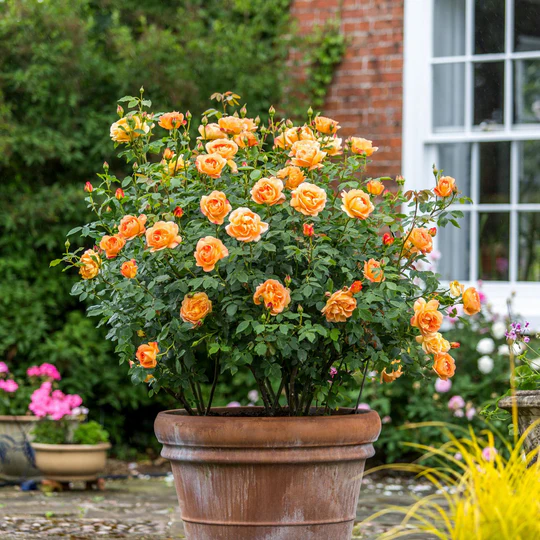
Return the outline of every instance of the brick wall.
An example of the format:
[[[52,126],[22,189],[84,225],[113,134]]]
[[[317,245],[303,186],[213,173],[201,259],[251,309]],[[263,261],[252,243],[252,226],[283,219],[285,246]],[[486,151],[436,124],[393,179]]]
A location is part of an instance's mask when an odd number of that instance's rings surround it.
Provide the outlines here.
[[[340,136],[346,137],[354,135],[372,139],[379,149],[368,171],[369,176],[394,175],[401,174],[402,104],[403,39],[403,0],[293,0],[292,12],[299,22],[301,32],[308,33],[314,25],[323,24],[326,20],[335,18],[340,14],[342,30],[349,39],[348,47],[342,63],[337,69],[324,106],[324,114],[338,120],[341,125]]]

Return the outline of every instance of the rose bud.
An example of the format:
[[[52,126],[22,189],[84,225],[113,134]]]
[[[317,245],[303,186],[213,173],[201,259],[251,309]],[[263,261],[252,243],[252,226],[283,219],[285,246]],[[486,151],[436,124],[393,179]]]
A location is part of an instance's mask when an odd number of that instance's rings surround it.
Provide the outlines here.
[[[357,293],[361,291],[363,286],[361,281],[357,280],[353,282],[350,288],[350,292],[354,294]]]
[[[460,348],[461,344],[458,342],[451,342],[450,344],[452,349],[456,348]]]
[[[430,236],[435,237],[437,233],[437,231],[436,227],[431,227],[433,228],[430,228],[428,232],[429,232]]]
[[[125,197],[125,196],[124,192],[122,188],[118,188],[115,193],[115,198],[119,200]]]
[[[386,245],[391,245],[393,244],[395,240],[393,236],[389,233],[385,233],[382,238],[383,244]]]
[[[164,150],[163,157],[165,160],[169,160],[174,156],[174,152],[169,148],[167,148]]]
[[[314,226],[310,224],[306,224],[306,222],[303,226],[303,234],[308,237],[312,237],[314,234]]]
[[[291,276],[290,275],[286,275],[284,281],[286,287],[287,287],[291,284],[292,280]]]
[[[109,169],[109,165],[107,161],[106,160],[103,164],[103,169],[107,172]]]
[[[91,193],[93,191],[93,187],[91,183],[88,180],[85,184],[84,191]]]
[[[173,211],[174,216],[180,218],[183,216],[184,212],[182,208],[178,206]]]
[[[118,105],[117,108],[117,113],[119,117],[122,117],[124,113],[124,110],[122,106],[120,105]]]

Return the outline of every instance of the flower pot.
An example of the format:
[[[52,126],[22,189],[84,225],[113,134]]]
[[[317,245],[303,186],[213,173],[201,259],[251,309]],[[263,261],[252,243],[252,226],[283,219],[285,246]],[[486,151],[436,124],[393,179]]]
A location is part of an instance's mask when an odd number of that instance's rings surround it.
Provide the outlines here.
[[[362,411],[354,415],[350,409],[342,409],[334,416],[289,417],[268,417],[254,416],[263,410],[258,407],[243,407],[234,409],[218,408],[212,411],[237,416],[188,416],[184,410],[166,411],[159,414],[155,423],[156,437],[163,446],[161,455],[171,461],[179,503],[187,537],[192,540],[258,540],[268,539],[291,540],[349,540],[354,523],[362,476],[366,459],[374,455],[373,443],[380,433],[381,423],[376,411]]]
[[[96,479],[106,466],[107,450],[111,447],[110,443],[100,443],[95,445],[73,444],[54,444],[32,443],[37,467],[45,478],[62,482],[66,482],[82,480],[86,481]]]
[[[534,422],[540,420],[540,390],[524,390],[516,392],[516,403],[518,411],[518,427],[521,436]],[[534,450],[540,446],[540,423],[538,423],[529,433],[524,442],[524,449],[528,452]],[[498,404],[499,408],[512,412],[512,406],[513,400],[512,396],[507,396],[500,400]]]
[[[35,465],[34,454],[30,444],[31,437],[30,433],[39,419],[34,416],[0,416],[0,479],[7,481],[12,481],[19,482],[24,480],[38,478],[39,472]]]

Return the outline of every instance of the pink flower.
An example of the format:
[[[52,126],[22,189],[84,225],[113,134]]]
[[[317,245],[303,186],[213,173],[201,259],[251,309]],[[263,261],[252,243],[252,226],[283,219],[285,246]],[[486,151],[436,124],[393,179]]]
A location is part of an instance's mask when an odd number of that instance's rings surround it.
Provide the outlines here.
[[[392,420],[390,416],[384,416],[382,419],[382,423],[385,424],[387,424],[391,422]]]
[[[446,380],[438,379],[435,383],[435,390],[440,393],[444,393],[449,392],[452,386],[452,382],[450,379]]]
[[[482,457],[487,461],[494,461],[496,456],[498,453],[495,447],[485,447],[482,451]]]
[[[61,380],[61,377],[57,369],[54,365],[48,363],[44,363],[39,366],[33,366],[27,369],[27,375],[30,377],[41,377],[48,378],[54,380]]]
[[[51,381],[44,381],[41,385],[31,396],[31,402],[29,406],[29,410],[39,417],[49,417],[54,420],[59,420],[66,416],[73,415],[75,410],[82,404],[82,398],[78,395],[65,394],[59,390],[54,390],[51,394],[52,386]],[[50,369],[48,373],[54,373]]]
[[[242,405],[238,402],[234,401],[229,403],[225,406],[228,407],[239,407]]]
[[[467,418],[470,422],[473,419],[476,414],[476,409],[473,407],[469,408],[465,413]]]
[[[2,362],[0,362],[0,373],[8,373],[9,371],[9,369],[6,363]]]
[[[330,369],[330,377],[333,378],[338,372],[336,368],[332,366]]]
[[[448,403],[448,407],[451,411],[452,410],[456,411],[465,407],[465,402],[464,400],[461,396],[457,395],[450,398],[450,399]]]
[[[19,387],[19,386],[15,381],[11,379],[6,379],[8,380],[0,380],[0,389],[1,389],[8,393],[13,393],[17,391]]]
[[[360,410],[371,410],[371,407],[366,403],[359,403],[357,409]]]

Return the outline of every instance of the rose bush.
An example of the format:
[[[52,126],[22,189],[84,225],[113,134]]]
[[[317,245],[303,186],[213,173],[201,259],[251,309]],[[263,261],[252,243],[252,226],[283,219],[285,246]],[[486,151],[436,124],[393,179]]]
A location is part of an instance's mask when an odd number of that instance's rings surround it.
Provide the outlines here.
[[[309,113],[305,125],[295,126],[288,120],[277,120],[271,107],[267,125],[248,117],[245,106],[233,112],[239,97],[231,93],[213,95],[223,110],[208,109],[198,127],[198,139],[190,139],[191,113],[148,113],[151,103],[142,96],[121,98],[130,111],[118,108],[120,119],[109,130],[130,168],[124,179],[110,173],[107,163],[94,186],[86,189],[88,206],[96,213],[95,221],[74,229],[69,234],[82,234],[90,249],[72,252],[67,245],[62,261],[79,269],[82,279],[71,292],[92,302],[88,312],[110,327],[108,338],[115,342],[121,363],[129,361],[132,382],[149,384],[151,394],[165,390],[192,414],[209,414],[220,373],[249,370],[257,383],[267,414],[309,414],[312,404],[327,412],[352,402],[345,389],[358,388],[355,376],[375,370],[393,381],[404,372],[415,377],[451,377],[457,367],[438,331],[443,320],[442,309],[462,303],[462,296],[441,288],[435,273],[417,266],[431,250],[436,226],[456,225],[461,213],[448,208],[458,198],[454,183],[444,180],[452,188],[441,197],[434,190],[404,191],[401,177],[395,193],[380,187],[391,178],[367,178],[369,158],[378,150],[369,140],[356,137],[343,141],[336,121]],[[475,314],[477,293],[472,288],[462,292],[467,314]],[[435,186],[443,194],[442,172],[434,170]]]

